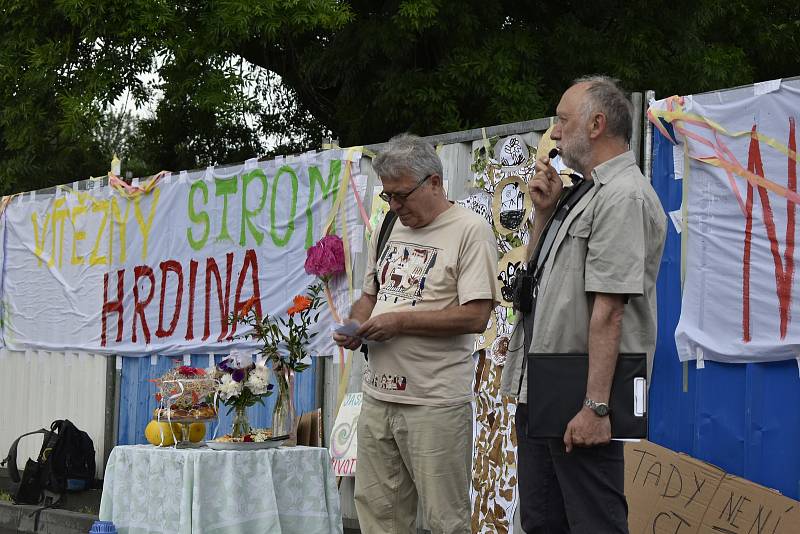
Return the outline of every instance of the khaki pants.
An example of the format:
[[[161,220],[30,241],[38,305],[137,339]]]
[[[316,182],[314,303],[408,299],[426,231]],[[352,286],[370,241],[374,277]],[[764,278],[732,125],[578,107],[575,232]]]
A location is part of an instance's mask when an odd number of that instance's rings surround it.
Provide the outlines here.
[[[386,402],[374,399],[364,393],[361,411],[358,421],[358,461],[355,483],[355,502],[361,531],[365,534],[397,534],[416,533],[417,502],[419,497],[428,527],[432,534],[471,534],[469,489],[471,472],[472,440],[472,409],[470,404],[444,407],[421,406]]]

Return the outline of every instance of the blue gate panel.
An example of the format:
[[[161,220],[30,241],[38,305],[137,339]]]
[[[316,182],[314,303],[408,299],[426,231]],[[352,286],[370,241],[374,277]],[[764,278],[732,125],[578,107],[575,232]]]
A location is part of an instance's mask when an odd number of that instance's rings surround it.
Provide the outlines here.
[[[152,365],[150,357],[124,357],[120,390],[120,401],[117,445],[140,444],[147,443],[143,432],[147,424],[152,418],[153,410],[158,406],[155,397],[155,385],[150,380],[161,376],[170,369],[181,364],[182,359],[176,360],[172,357],[159,356],[156,365]],[[304,371],[296,375],[294,396],[295,408],[298,415],[316,408],[316,398],[315,370],[318,358],[312,358],[312,365]],[[257,404],[248,410],[249,419],[252,426],[258,428],[270,428],[272,423],[272,412],[275,402],[275,393],[264,400],[265,406]],[[210,439],[216,430],[218,436],[229,432],[232,424],[232,415],[227,415],[227,406],[221,405],[218,422],[208,423],[206,439]],[[208,354],[191,356],[191,365],[195,367],[208,368]],[[228,355],[215,355],[215,362],[218,363]]]
[[[731,473],[775,489],[794,499],[800,498],[800,378],[797,361],[789,361],[758,364],[727,364],[705,361],[705,368],[697,370],[694,360],[683,365],[678,359],[674,336],[681,308],[680,259],[680,235],[670,222],[657,285],[658,311],[658,337],[649,393],[650,439],[654,442],[713,464]],[[682,180],[674,180],[672,146],[658,131],[653,130],[652,182],[667,212],[681,208]]]

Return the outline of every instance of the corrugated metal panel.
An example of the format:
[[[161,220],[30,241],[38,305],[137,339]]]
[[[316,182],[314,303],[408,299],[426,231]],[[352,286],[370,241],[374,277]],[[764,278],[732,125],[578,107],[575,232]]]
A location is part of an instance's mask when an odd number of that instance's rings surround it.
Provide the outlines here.
[[[154,397],[155,387],[150,380],[158,377],[182,361],[169,357],[159,356],[152,365],[150,357],[124,357],[120,390],[120,399],[118,437],[117,444],[122,445],[146,443],[144,432],[146,425],[152,418],[152,414],[157,405]],[[315,368],[318,364],[316,358],[312,358],[312,366],[297,375],[295,386],[295,404],[298,415],[315,408]],[[270,427],[275,399],[274,395],[265,399],[265,406],[255,405],[248,412],[251,425],[259,428]],[[227,407],[222,406],[218,423],[210,423],[206,431],[209,438],[218,427],[218,435],[226,434],[230,429],[232,416],[226,414]],[[209,366],[209,355],[192,355],[191,366],[206,368]],[[219,363],[225,356],[216,354],[214,363]]]
[[[706,361],[704,369],[696,370],[694,361],[685,366],[679,362],[673,334],[680,314],[681,299],[680,282],[680,236],[670,224],[658,282],[659,336],[650,391],[650,436],[652,441],[712,463],[732,473],[775,489],[792,498],[800,499],[800,456],[797,452],[797,444],[800,440],[800,381],[797,362],[791,361],[757,364],[723,364]],[[653,136],[653,184],[667,212],[680,208],[682,181],[674,179],[671,144],[656,130]]]
[[[96,452],[97,475],[102,478],[105,431],[105,413],[107,357],[97,355],[37,351],[24,353],[3,351],[0,357],[0,456],[4,457],[13,441],[23,433],[49,427],[55,419],[68,419],[92,438]],[[18,448],[18,467],[22,470],[28,457],[36,458],[42,444],[41,434],[24,438]]]

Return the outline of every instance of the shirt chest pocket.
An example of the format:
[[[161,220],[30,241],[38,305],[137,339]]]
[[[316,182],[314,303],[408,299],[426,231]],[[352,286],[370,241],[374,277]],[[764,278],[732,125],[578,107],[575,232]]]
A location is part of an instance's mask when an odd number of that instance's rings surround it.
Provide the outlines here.
[[[591,233],[593,220],[591,213],[583,213],[578,216],[568,228],[564,243],[566,263],[563,268],[570,271],[583,271],[585,266],[585,262],[588,249],[588,243]]]

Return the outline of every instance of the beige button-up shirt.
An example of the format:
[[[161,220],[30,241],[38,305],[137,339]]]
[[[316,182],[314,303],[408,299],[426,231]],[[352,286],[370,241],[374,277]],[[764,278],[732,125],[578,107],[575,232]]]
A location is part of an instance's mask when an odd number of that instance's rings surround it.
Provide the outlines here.
[[[624,294],[629,297],[623,317],[620,353],[648,353],[648,376],[651,369],[656,337],[656,281],[666,233],[666,215],[655,192],[637,167],[633,153],[628,151],[596,167],[591,174],[595,186],[586,193],[570,212],[556,235],[550,254],[546,260],[539,285],[530,353],[587,353],[589,325],[595,292]],[[527,376],[522,376],[522,363],[526,353],[523,346],[523,330],[521,315],[512,336],[502,378],[501,393],[519,396],[519,403],[527,402]]]

